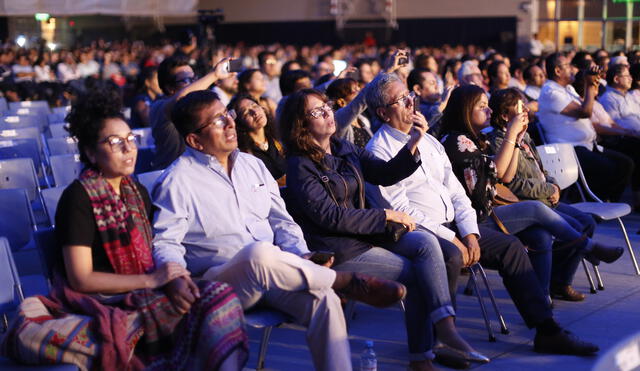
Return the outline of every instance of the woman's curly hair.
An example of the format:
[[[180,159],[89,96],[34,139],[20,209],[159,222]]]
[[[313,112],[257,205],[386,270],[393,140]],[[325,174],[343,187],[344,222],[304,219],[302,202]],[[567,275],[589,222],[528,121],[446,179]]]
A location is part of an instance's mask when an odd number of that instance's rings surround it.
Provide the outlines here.
[[[71,135],[77,139],[80,153],[80,160],[84,163],[86,167],[94,167],[87,156],[86,151],[95,149],[99,138],[99,132],[103,127],[105,120],[113,118],[121,119],[126,122],[122,112],[122,99],[118,91],[107,89],[101,89],[88,92],[79,97],[64,120],[70,124],[68,130]]]

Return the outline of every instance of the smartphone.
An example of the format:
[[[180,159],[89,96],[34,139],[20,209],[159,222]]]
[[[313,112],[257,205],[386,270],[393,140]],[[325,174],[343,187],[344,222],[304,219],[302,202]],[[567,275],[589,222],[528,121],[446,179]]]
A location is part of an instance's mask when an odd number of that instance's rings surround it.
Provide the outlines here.
[[[524,104],[522,100],[518,100],[516,106],[516,112],[517,114],[521,114],[524,110]]]
[[[416,113],[420,112],[420,108],[419,110],[420,104],[420,96],[416,95],[413,99],[413,109],[414,113]]]
[[[230,72],[238,72],[242,71],[243,68],[242,61],[241,59],[233,59],[227,62],[227,71]]]
[[[403,66],[408,64],[408,53],[406,53],[405,55],[398,60],[398,63]]]
[[[313,253],[309,259],[310,260],[315,263],[319,265],[323,265],[327,263],[335,254],[333,252],[327,251],[315,251],[317,252],[313,252]]]

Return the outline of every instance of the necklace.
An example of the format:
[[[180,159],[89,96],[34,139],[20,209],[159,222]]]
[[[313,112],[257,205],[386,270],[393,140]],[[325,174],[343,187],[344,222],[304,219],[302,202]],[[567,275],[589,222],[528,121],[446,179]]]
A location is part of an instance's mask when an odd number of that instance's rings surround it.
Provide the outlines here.
[[[258,143],[256,142],[257,147],[263,151],[267,151],[269,148],[269,144],[267,139],[266,141],[262,143]]]

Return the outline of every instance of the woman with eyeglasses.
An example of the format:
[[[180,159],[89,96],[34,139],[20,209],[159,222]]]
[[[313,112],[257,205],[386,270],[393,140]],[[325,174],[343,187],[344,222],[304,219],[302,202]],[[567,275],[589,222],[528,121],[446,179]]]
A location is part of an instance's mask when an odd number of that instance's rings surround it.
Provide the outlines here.
[[[397,280],[407,286],[406,322],[412,370],[431,370],[432,320],[441,342],[461,352],[469,359],[479,362],[489,362],[487,358],[476,352],[457,332],[447,282],[446,271],[437,238],[429,232],[415,231],[415,220],[405,213],[389,209],[365,207],[365,181],[377,185],[391,185],[412,174],[421,163],[416,154],[417,144],[429,125],[420,113],[412,114],[415,122],[407,144],[395,157],[388,161],[380,160],[366,150],[336,136],[336,123],[328,98],[317,90],[304,89],[289,96],[282,113],[281,122],[284,128],[287,153],[287,208],[303,230],[310,249],[316,251],[328,250],[335,254],[335,270],[360,272],[387,279]],[[403,224],[408,232],[396,242],[387,238],[381,240],[373,237],[384,233],[386,228],[394,223]],[[410,94],[391,104],[410,104]]]
[[[286,162],[283,149],[281,144],[277,139],[276,130],[272,118],[268,115],[263,107],[251,96],[247,94],[238,94],[232,99],[227,108],[235,111],[237,117],[235,121],[238,141],[238,148],[242,151],[253,155],[261,159],[271,174],[277,181],[279,186],[284,186],[286,181],[285,175],[286,169]]]
[[[81,161],[86,165],[79,178],[66,188],[59,202],[56,214],[56,235],[60,247],[58,261],[50,263],[55,273],[53,288],[48,298],[32,297],[24,301],[18,320],[6,341],[10,357],[27,362],[72,363],[83,369],[125,370],[149,367],[160,369],[241,370],[248,357],[248,344],[243,325],[243,310],[231,287],[224,283],[204,281],[195,283],[185,268],[175,262],[156,267],[152,257],[151,201],[145,188],[132,177],[136,162],[137,140],[121,114],[116,92],[106,93],[97,92],[80,98],[67,117],[70,132],[78,141]],[[195,301],[186,306],[165,294],[165,288],[178,283],[183,280]],[[41,350],[45,347],[47,351],[44,359]],[[13,354],[11,349],[21,349]]]

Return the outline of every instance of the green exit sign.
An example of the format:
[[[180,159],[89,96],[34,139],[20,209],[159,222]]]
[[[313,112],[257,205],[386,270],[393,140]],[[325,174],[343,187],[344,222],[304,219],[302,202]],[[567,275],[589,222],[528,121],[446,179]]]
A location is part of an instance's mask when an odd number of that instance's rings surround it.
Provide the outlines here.
[[[613,0],[613,3],[625,3],[640,2],[640,0]]]

